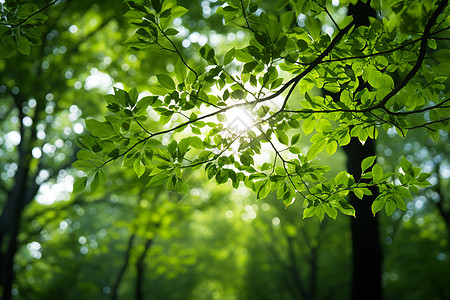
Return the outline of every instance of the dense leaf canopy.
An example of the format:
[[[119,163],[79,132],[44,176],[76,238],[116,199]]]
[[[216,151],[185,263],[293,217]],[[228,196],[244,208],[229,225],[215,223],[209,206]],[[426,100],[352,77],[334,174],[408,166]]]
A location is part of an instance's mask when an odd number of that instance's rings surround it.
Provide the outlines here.
[[[371,207],[374,214],[384,207],[390,216],[396,208],[405,209],[404,199],[412,197],[409,192],[428,185],[427,176],[403,157],[397,172],[385,172],[375,161],[376,157],[368,157],[361,163],[362,177],[358,180],[344,170],[331,179],[324,175],[330,169],[317,160],[318,154],[325,151],[331,155],[355,137],[364,144],[368,138],[377,139],[379,131],[395,130],[403,137],[411,130],[422,128],[436,141],[439,137],[439,131],[448,128],[448,69],[440,63],[448,57],[447,40],[449,25],[447,1],[421,3],[421,18],[414,19],[416,31],[411,29],[413,11],[399,11],[401,0],[383,4],[383,15],[372,15],[363,2],[350,7],[357,11],[354,17],[344,17],[331,9],[326,1],[279,1],[270,10],[251,1],[228,1],[215,12],[222,15],[226,26],[243,30],[251,37],[247,46],[228,49],[224,55],[218,55],[213,47],[206,43],[198,49],[198,57],[187,59],[183,54],[174,22],[189,11],[171,0],[161,2],[127,1],[130,8],[126,15],[137,28],[135,34],[126,41],[131,51],[165,51],[176,60],[170,73],[155,74],[156,82],[148,88],[150,95],[144,96],[134,88],[128,91],[115,88],[114,94],[106,97],[110,113],[103,122],[92,119],[86,120],[86,126],[93,136],[82,136],[78,144],[85,150],[80,151],[75,166],[87,174],[93,189],[104,180],[103,169],[108,163],[121,159],[123,166],[133,168],[138,177],[148,177],[148,187],[165,184],[168,189],[182,191],[191,170],[203,166],[208,176],[221,185],[230,179],[236,189],[242,182],[262,198],[274,190],[287,207],[299,196],[304,198],[304,217],[317,216],[321,219],[327,214],[335,219],[337,209],[348,215],[356,215],[353,208],[344,198],[351,190],[360,198],[371,193],[369,187],[378,186],[381,192]],[[75,183],[75,191],[82,191],[89,180],[85,176]],[[272,151],[271,160],[264,156],[267,151]],[[235,126],[238,122],[245,123],[244,128]],[[371,22],[359,24],[364,17]],[[251,121],[243,120],[243,113]]]
[[[450,228],[448,120],[449,112],[449,10],[447,1],[413,0],[357,1],[240,0],[226,1],[152,0],[120,1],[0,0],[0,209],[0,291],[5,299],[111,299],[306,299],[363,299],[369,289],[373,298],[400,299],[449,299]],[[357,218],[338,218],[338,211]],[[302,221],[299,216],[317,218]]]

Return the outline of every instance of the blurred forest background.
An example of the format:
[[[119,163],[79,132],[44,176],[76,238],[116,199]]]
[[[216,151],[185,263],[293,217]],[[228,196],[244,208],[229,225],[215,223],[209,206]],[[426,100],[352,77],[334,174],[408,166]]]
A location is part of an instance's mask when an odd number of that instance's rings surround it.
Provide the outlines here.
[[[271,196],[259,201],[244,187],[235,190],[229,185],[217,186],[199,172],[192,175],[196,183],[186,195],[145,187],[146,182],[137,179],[133,171],[121,168],[119,163],[109,167],[107,184],[93,193],[86,192],[72,196],[72,185],[78,171],[70,167],[77,154],[76,137],[85,132],[83,119],[90,117],[100,119],[107,113],[103,98],[114,87],[146,89],[157,80],[153,74],[173,71],[174,61],[165,53],[127,52],[123,42],[135,30],[123,16],[128,7],[120,1],[77,0],[59,2],[46,10],[47,20],[41,28],[42,46],[32,47],[29,57],[18,52],[0,62],[0,207],[2,211],[0,222],[2,253],[15,256],[14,263],[15,278],[12,293],[15,299],[334,299],[349,299],[351,271],[351,240],[348,216],[339,215],[337,220],[302,219],[300,202],[285,209],[284,204]],[[448,132],[442,132],[439,144],[432,144],[424,132],[416,131],[403,140],[396,134],[386,134],[380,137],[377,147],[379,162],[388,170],[395,167],[402,155],[426,172],[432,173],[431,185],[407,203],[407,212],[397,210],[389,219],[384,212],[378,214],[384,259],[382,283],[385,299],[450,299],[450,177]],[[177,37],[187,58],[194,55],[206,41],[222,54],[233,45],[246,43],[247,34],[237,29],[224,28],[220,17],[212,14],[221,3],[212,0],[180,1],[179,4],[191,10],[178,23],[180,33]],[[16,224],[18,248],[10,247],[3,235],[14,217],[20,217],[20,224]],[[13,216],[8,199],[21,194],[21,216]],[[345,166],[344,155],[339,152],[327,158],[331,166],[341,169]],[[345,15],[346,9],[333,0],[332,13]],[[33,1],[41,7],[49,2]],[[448,57],[442,67],[450,67]]]

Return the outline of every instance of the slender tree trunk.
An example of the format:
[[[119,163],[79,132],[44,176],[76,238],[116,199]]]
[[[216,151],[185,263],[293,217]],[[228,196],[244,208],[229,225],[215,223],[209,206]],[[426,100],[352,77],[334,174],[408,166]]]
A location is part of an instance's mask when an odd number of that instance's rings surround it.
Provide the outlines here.
[[[326,220],[324,220],[320,223],[319,228],[319,230],[317,236],[317,243],[313,246],[311,242],[310,244],[311,253],[310,264],[310,281],[309,279],[310,285],[310,298],[308,299],[316,299],[317,297],[318,278],[318,274],[319,268],[318,270],[319,256],[319,251],[321,243],[322,234],[325,228],[326,224]]]
[[[17,239],[20,229],[20,222],[24,206],[23,205],[26,192],[26,183],[28,172],[28,168],[24,168],[20,166],[15,178],[15,185],[8,198],[7,203],[2,213],[0,220],[0,243],[1,251],[0,255],[1,277],[1,284],[3,288],[2,300],[9,300],[13,297],[11,293],[14,280],[14,260],[17,249]]]
[[[289,260],[288,268],[290,276],[289,276],[297,289],[293,289],[291,294],[295,300],[298,294],[301,296],[301,299],[309,299],[308,292],[303,284],[299,271],[300,269],[298,265],[294,249],[294,238],[287,235],[288,249],[288,254]]]
[[[362,199],[357,198],[354,193],[350,193],[349,198],[350,204],[356,209],[356,218],[351,218],[352,250],[352,272],[351,300],[369,299],[378,300],[382,299],[382,290],[381,286],[382,272],[382,254],[379,236],[378,221],[377,217],[372,215],[371,206],[379,191],[375,188],[371,188],[372,196],[365,195]],[[367,157],[375,155],[375,141],[369,138],[363,146],[357,138],[352,138],[349,144],[343,147],[347,157],[347,171],[358,181],[361,176],[361,162]],[[370,26],[369,17],[376,17],[376,12],[370,5],[370,0],[365,3],[361,1],[349,5],[348,15],[354,18],[356,27],[361,26]],[[359,86],[356,92],[365,88],[371,88],[359,78]],[[338,95],[333,94],[334,101],[339,101]]]
[[[371,189],[373,195],[369,196],[365,195],[361,200],[352,193],[350,195],[350,202],[354,207],[356,211],[356,218],[352,218],[351,222],[352,244],[352,257],[353,273],[352,280],[351,299],[355,300],[366,299],[382,299],[381,276],[382,278],[382,257],[377,218],[371,213],[371,205],[378,193],[377,189]],[[374,141],[369,138],[363,146],[357,138],[352,138],[351,142],[344,148],[347,158],[347,166],[348,172],[354,176],[355,180],[359,180],[361,176],[361,163],[364,158],[375,155]]]
[[[26,140],[25,129],[21,121],[20,130],[21,141],[18,146],[19,158],[18,170],[14,176],[14,185],[12,189],[8,194],[7,201],[0,217],[0,269],[1,273],[0,282],[3,288],[2,295],[2,300],[10,300],[12,297],[12,290],[14,279],[14,260],[17,249],[17,239],[20,229],[20,222],[23,210],[28,203],[28,196],[30,196],[28,192],[27,186],[30,170],[29,171],[30,156],[28,153],[30,143]],[[16,96],[14,100],[19,113],[19,119],[22,120],[25,116],[21,109],[24,98],[21,96]]]
[[[142,300],[144,299],[143,286],[144,279],[145,263],[145,258],[153,242],[153,238],[149,238],[151,239],[147,239],[145,245],[144,250],[141,254],[136,264],[137,269],[135,297],[136,300]]]
[[[118,298],[118,291],[124,274],[125,274],[129,261],[131,253],[131,251],[133,247],[133,242],[135,238],[135,234],[133,233],[130,237],[128,243],[127,249],[125,255],[124,261],[121,268],[120,269],[113,287],[111,295],[111,300],[117,300]]]

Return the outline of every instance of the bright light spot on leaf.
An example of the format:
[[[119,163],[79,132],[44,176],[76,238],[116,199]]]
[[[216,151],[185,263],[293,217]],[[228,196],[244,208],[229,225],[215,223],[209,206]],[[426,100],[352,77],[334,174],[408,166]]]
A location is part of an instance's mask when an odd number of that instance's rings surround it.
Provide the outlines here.
[[[322,28],[322,30],[326,33],[331,36],[333,35],[334,31],[333,27],[332,27],[328,25],[323,25]]]
[[[280,219],[278,217],[274,217],[272,220],[272,224],[275,226],[276,226],[280,225]]]
[[[243,39],[245,36],[245,32],[241,31],[238,31],[236,34],[237,39]]]

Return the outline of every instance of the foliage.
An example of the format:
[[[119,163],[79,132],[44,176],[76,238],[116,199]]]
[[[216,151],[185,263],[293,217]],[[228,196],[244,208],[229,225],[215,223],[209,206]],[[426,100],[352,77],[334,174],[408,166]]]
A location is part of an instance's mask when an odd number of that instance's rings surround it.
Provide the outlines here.
[[[386,298],[448,298],[449,257],[448,162],[448,128],[445,121],[448,115],[448,7],[443,10],[431,28],[427,28],[439,5],[431,1],[376,1],[370,4],[379,14],[369,24],[340,33],[346,27],[345,8],[351,1],[341,1],[338,7],[324,1],[229,1],[227,6],[215,1],[202,1],[202,7],[189,1],[130,1],[129,25],[120,17],[129,8],[118,1],[11,1],[2,4],[0,58],[0,197],[1,289],[6,299],[4,254],[17,250],[9,276],[15,276],[11,291],[17,299],[59,299],[62,293],[68,299],[94,299],[139,298],[138,290],[155,299],[297,299],[347,299],[350,291],[351,257],[349,218],[341,218],[328,227],[328,220],[301,222],[297,215],[338,216],[326,203],[336,200],[347,215],[355,213],[343,198],[351,191],[364,200],[374,184],[380,187],[380,196],[373,206],[374,213],[384,208],[391,218],[381,218],[385,258],[383,284]],[[377,156],[363,161],[364,178],[356,182],[343,170],[344,160],[341,148],[350,136],[363,141],[367,136],[377,138]],[[95,85],[91,84],[100,74],[120,88],[107,96],[108,108],[104,106]],[[82,128],[82,116],[93,135],[82,135],[78,145],[88,148],[80,151],[74,142]],[[390,89],[394,90],[407,81],[382,108],[376,100]],[[90,185],[92,192],[69,196],[73,177],[82,176],[72,188],[80,192]],[[132,53],[124,54],[122,42],[132,26],[135,34],[126,42]],[[20,223],[16,247],[13,234],[8,235],[11,224]],[[69,168],[78,153],[80,172]],[[415,196],[416,188],[428,183],[433,183]],[[306,196],[305,207],[292,197]],[[155,19],[143,20],[142,15],[154,14]],[[419,174],[418,166],[432,176]],[[245,185],[256,191],[250,197]],[[22,203],[17,212],[11,203]],[[409,75],[421,59],[414,76]],[[26,8],[30,15],[17,15]],[[203,166],[207,172],[195,172]],[[405,197],[414,197],[404,205]],[[284,209],[294,201],[292,209]]]
[[[405,209],[404,199],[412,197],[409,192],[428,185],[427,175],[404,158],[397,172],[384,172],[374,156],[363,161],[361,168],[364,173],[361,180],[356,180],[345,171],[330,179],[324,175],[330,168],[319,164],[317,155],[322,152],[333,154],[340,147],[347,145],[353,136],[363,143],[369,138],[377,139],[379,130],[395,130],[403,137],[411,130],[420,128],[427,131],[434,140],[439,139],[439,131],[448,128],[449,105],[447,71],[437,66],[435,62],[446,62],[449,22],[447,0],[433,5],[427,1],[421,5],[422,26],[419,33],[405,30],[404,21],[395,15],[396,5],[391,9],[383,8],[387,15],[372,19],[368,25],[355,27],[355,20],[349,17],[337,22],[325,1],[277,1],[275,14],[264,10],[254,1],[228,1],[215,12],[222,15],[226,25],[245,29],[251,36],[248,45],[241,48],[231,48],[220,58],[212,46],[205,44],[198,51],[198,57],[188,62],[182,53],[173,20],[188,13],[188,9],[177,5],[175,0],[157,1],[127,1],[131,9],[125,14],[138,29],[126,42],[132,51],[164,51],[178,59],[171,73],[156,74],[157,83],[149,88],[150,96],[141,97],[135,88],[128,91],[118,89],[106,97],[109,112],[105,121],[85,120],[92,135],[80,137],[79,145],[82,149],[75,166],[88,175],[75,183],[77,192],[83,190],[89,181],[92,190],[104,179],[103,169],[108,163],[120,159],[124,167],[133,168],[137,176],[148,178],[148,188],[165,184],[168,190],[182,191],[187,169],[196,169],[203,166],[208,178],[222,184],[230,180],[236,189],[242,182],[262,199],[274,190],[287,207],[294,202],[296,194],[304,198],[304,217],[316,216],[322,220],[326,214],[335,219],[338,211],[355,217],[355,210],[344,198],[351,190],[360,198],[371,193],[369,187],[379,187],[380,193],[372,207],[373,214],[384,208],[389,216],[397,209]],[[239,108],[252,113],[252,122],[243,130],[232,130],[231,125],[239,116],[231,120],[229,112]],[[273,152],[273,160],[259,163],[257,157],[268,148]],[[332,35],[323,31],[324,24],[331,28]],[[155,124],[164,125],[164,129],[155,129]],[[319,88],[327,92],[321,95]]]
[[[0,53],[2,57],[10,57],[15,54],[16,50],[23,54],[28,55],[32,45],[42,45],[41,34],[39,27],[47,20],[47,16],[42,11],[55,4],[59,0],[55,0],[41,8],[35,3],[22,3],[19,1],[7,1],[9,2],[1,5],[0,35],[2,36],[0,43]]]

